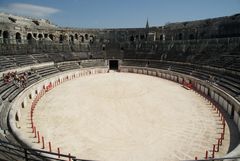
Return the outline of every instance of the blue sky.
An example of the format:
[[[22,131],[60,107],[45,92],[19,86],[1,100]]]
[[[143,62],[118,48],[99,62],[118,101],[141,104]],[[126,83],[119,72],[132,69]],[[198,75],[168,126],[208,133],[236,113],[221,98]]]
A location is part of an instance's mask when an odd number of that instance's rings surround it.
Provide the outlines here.
[[[87,28],[125,28],[144,27],[148,17],[150,26],[160,26],[170,22],[177,22],[201,19],[209,18],[232,15],[240,12],[240,0],[0,0],[0,12],[16,13],[15,14],[48,19],[60,26]]]

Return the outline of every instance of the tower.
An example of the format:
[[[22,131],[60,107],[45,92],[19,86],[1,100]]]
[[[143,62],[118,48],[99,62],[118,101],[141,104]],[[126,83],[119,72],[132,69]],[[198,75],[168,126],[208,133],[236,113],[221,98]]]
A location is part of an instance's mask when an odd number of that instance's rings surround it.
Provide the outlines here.
[[[149,28],[149,24],[148,19],[147,17],[146,28],[147,30]]]

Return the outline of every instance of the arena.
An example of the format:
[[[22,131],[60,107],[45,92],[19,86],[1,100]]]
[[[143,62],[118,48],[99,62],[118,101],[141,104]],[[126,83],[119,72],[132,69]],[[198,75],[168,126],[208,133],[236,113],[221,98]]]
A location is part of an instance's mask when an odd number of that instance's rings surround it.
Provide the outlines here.
[[[42,133],[45,137],[45,140],[51,140],[52,145],[59,147],[67,153],[70,151],[79,157],[90,160],[126,160],[154,160],[169,160],[192,159],[192,156],[205,156],[205,150],[210,148],[221,131],[221,123],[216,113],[208,102],[191,90],[187,90],[178,84],[162,79],[156,77],[125,73],[106,73],[83,77],[73,80],[55,88],[46,94],[39,102],[34,113],[34,119],[35,125]],[[219,156],[226,154],[229,146],[229,131],[226,129],[225,139],[218,155]],[[21,131],[23,130],[29,136],[26,140],[33,137],[33,134],[29,135],[28,116],[22,116]],[[27,111],[22,114],[30,114]],[[40,149],[39,145],[33,145]],[[189,151],[183,151],[183,149],[189,149]],[[200,143],[199,140],[205,140]]]
[[[213,160],[220,161],[226,160],[239,161],[240,155],[240,45],[240,14],[210,19],[171,23],[161,26],[150,27],[148,21],[145,28],[83,29],[60,27],[44,19],[34,19],[0,12],[0,135],[0,160],[7,161],[27,161],[31,160],[42,161],[68,160],[73,161],[182,161],[198,160],[207,161]]]

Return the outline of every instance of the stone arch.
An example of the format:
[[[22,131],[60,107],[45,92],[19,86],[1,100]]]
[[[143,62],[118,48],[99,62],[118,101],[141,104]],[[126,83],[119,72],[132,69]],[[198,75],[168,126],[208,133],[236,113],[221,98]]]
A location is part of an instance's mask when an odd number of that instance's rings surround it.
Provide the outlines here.
[[[64,39],[63,35],[61,34],[59,37],[59,43],[63,43]]]
[[[183,39],[183,35],[184,34],[180,33],[178,35],[178,40],[182,40]]]
[[[93,35],[90,35],[89,38],[90,38],[90,42],[93,43],[95,39]]]
[[[33,33],[33,36],[36,40],[37,38],[37,33]]]
[[[163,40],[163,34],[160,35],[160,40]]]
[[[6,43],[4,44],[9,43],[9,32],[7,31],[3,31],[3,43]]]
[[[46,39],[47,39],[49,35],[46,33],[44,35],[45,40]]]
[[[28,33],[27,36],[27,40],[29,41],[33,40],[31,39],[33,38],[31,33]]]
[[[28,44],[32,43],[33,37],[31,33],[29,33],[28,32],[27,37]]]
[[[53,42],[54,36],[53,34],[49,34],[49,37]]]
[[[78,35],[77,32],[74,36],[77,41],[78,39]]]
[[[189,37],[190,41],[191,40],[195,39],[194,34],[190,34]]]
[[[134,35],[130,36],[129,40],[132,42],[134,42],[134,36],[132,36]]]
[[[3,39],[9,39],[9,32],[7,31],[3,31]]]
[[[140,34],[140,40],[144,40],[145,38],[146,37],[142,34],[141,36]]]
[[[139,40],[139,35],[137,35],[135,36],[136,40]]]
[[[84,36],[80,35],[80,41],[83,42],[84,42]]]
[[[69,36],[69,41],[72,43],[74,43],[74,36],[72,35]]]
[[[38,34],[38,39],[41,40],[42,40],[43,36],[42,34]]]
[[[88,40],[89,37],[88,34],[85,34],[85,40]]]
[[[21,38],[22,40],[21,35],[18,31],[15,36],[16,41],[17,43],[21,43]]]

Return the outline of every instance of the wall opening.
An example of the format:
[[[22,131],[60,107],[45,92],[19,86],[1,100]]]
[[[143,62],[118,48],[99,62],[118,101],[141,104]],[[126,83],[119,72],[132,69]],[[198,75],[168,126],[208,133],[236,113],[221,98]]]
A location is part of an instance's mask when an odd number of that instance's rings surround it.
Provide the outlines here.
[[[53,38],[54,38],[53,34],[50,34],[49,37],[53,42]]]
[[[9,32],[8,31],[4,31],[3,34],[3,41],[5,44],[9,42]]]
[[[43,36],[42,34],[39,34],[38,37],[39,40],[42,40]]]
[[[85,39],[88,40],[88,34],[85,34]]]
[[[19,121],[19,117],[17,112],[15,116],[15,121]]]
[[[70,41],[70,43],[74,43],[74,36],[72,35],[70,35],[69,43]]]
[[[30,93],[29,95],[29,99],[32,99],[32,95]]]
[[[109,60],[109,69],[112,70],[118,70],[119,68],[119,61],[117,60]]]
[[[19,43],[21,43],[21,35],[18,31],[16,34],[16,38],[15,36],[16,40],[16,42]]]
[[[80,40],[83,44],[84,40],[84,36],[81,35],[80,38]]]
[[[64,40],[63,35],[60,35],[59,39],[59,43],[63,43]]]
[[[29,33],[27,35],[27,40],[30,41],[32,40],[32,35],[33,34]]]
[[[194,35],[192,34],[190,34],[189,37],[190,40],[193,40],[194,39]]]
[[[183,34],[181,33],[179,33],[178,38],[178,40],[182,40],[183,38]]]

